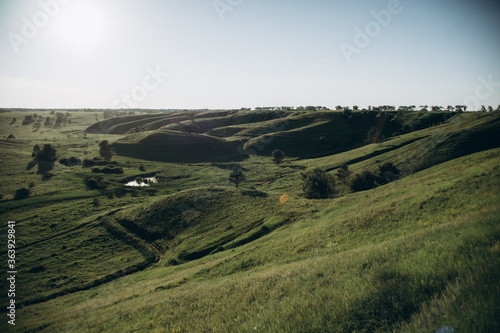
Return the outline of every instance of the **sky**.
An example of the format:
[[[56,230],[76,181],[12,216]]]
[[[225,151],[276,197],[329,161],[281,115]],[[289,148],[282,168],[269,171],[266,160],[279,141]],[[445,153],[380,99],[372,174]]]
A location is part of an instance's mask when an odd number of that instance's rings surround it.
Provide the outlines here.
[[[500,1],[480,0],[250,0],[0,0],[0,108],[134,108],[157,109],[223,109],[272,106],[319,106],[418,105],[468,105],[470,111],[483,105],[497,107],[500,100]]]

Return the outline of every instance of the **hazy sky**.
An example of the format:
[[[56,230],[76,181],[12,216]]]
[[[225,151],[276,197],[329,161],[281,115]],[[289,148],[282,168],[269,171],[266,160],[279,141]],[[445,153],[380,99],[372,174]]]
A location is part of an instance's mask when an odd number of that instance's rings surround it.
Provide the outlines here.
[[[431,105],[481,104],[497,106],[500,102],[500,1],[470,0],[286,0],[39,0],[0,0],[0,107],[57,108],[238,108],[242,107],[319,105],[331,107],[338,105]]]

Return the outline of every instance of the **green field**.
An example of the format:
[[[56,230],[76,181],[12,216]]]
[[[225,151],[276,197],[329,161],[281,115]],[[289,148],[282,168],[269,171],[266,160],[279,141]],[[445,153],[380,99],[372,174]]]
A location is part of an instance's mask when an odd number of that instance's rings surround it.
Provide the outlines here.
[[[433,332],[443,327],[453,327],[456,332],[500,332],[500,113],[397,112],[277,111],[148,112],[137,110],[134,115],[114,114],[115,118],[105,119],[103,110],[5,110],[0,113],[0,143],[2,178],[0,207],[2,239],[6,245],[7,221],[16,221],[16,325],[13,329],[4,318],[0,324],[1,331],[24,332]],[[304,196],[301,174],[317,166],[336,179],[335,194],[327,199],[309,199]],[[356,175],[366,171],[376,173],[380,166],[390,162],[398,168],[399,176],[370,190],[354,192],[349,185]],[[37,167],[27,169],[35,145],[51,144],[57,151],[57,159],[49,176],[37,173]],[[100,162],[99,168],[123,169],[123,173],[110,174],[91,171],[93,167],[64,166],[58,160],[72,157]],[[26,116],[36,113],[39,119],[65,114],[67,120],[59,127],[21,123]],[[97,159],[102,140],[111,142],[113,164]],[[124,187],[129,180],[154,176],[159,182],[148,187]],[[238,165],[247,178],[236,187],[227,178]],[[104,187],[90,190],[84,179],[101,176]],[[352,174],[345,182],[336,176],[339,166],[347,164]],[[270,153],[277,148],[287,155],[280,165],[274,164]],[[16,200],[15,193],[19,188],[30,188],[30,196]],[[5,284],[0,297],[3,310],[8,301]],[[186,133],[188,125],[196,125],[196,132]],[[4,269],[8,259],[3,251],[1,258]]]

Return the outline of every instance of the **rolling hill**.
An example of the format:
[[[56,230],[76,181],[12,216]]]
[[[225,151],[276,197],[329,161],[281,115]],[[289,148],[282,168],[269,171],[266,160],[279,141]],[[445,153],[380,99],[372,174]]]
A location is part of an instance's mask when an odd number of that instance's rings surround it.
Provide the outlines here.
[[[252,331],[275,332],[434,332],[442,327],[454,327],[457,331],[482,332],[499,330],[500,269],[500,113],[397,112],[285,112],[237,111],[161,113],[119,117],[92,124],[93,116],[75,112],[75,132],[61,134],[61,130],[49,130],[60,157],[97,158],[100,139],[112,142],[114,167],[122,167],[124,174],[99,174],[106,187],[93,190],[85,187],[84,178],[97,175],[90,168],[56,165],[48,181],[21,167],[28,163],[33,144],[43,142],[44,136],[21,127],[4,126],[19,139],[0,141],[0,145],[10,158],[2,161],[7,175],[21,179],[18,183],[7,177],[0,205],[2,220],[16,220],[17,258],[19,264],[16,331],[149,332],[229,332]],[[335,179],[335,196],[325,199],[306,199],[302,190],[302,173],[318,166]],[[374,173],[385,163],[392,163],[401,173],[391,181],[366,191],[353,191],[349,185],[357,175],[367,171]],[[154,175],[160,182],[146,188],[125,188],[127,180]],[[32,195],[22,201],[11,198],[14,186],[27,186],[32,181]],[[240,168],[246,178],[237,188],[226,179],[234,168]],[[276,166],[269,154],[276,148],[286,153],[284,162]],[[345,182],[336,176],[339,166],[347,164],[352,174]],[[186,135],[181,126],[198,125],[199,133]],[[11,115],[0,114],[2,125],[11,120]]]
[[[400,134],[423,129],[448,121],[455,113],[431,112],[377,112],[367,111],[351,113],[337,112],[330,112],[236,111],[204,113],[188,112],[175,113],[171,115],[157,115],[118,117],[96,123],[86,129],[86,133],[130,134],[113,145],[118,154],[144,159],[179,162],[210,161],[207,155],[211,156],[214,161],[235,159],[237,153],[241,155],[236,160],[244,159],[246,154],[269,155],[275,149],[285,149],[289,157],[308,158],[331,155],[365,145],[368,137],[370,141],[377,142]],[[197,134],[192,136],[182,132],[186,126],[195,126]],[[178,146],[186,146],[186,154],[179,154]],[[203,148],[203,152],[194,150],[194,146]]]

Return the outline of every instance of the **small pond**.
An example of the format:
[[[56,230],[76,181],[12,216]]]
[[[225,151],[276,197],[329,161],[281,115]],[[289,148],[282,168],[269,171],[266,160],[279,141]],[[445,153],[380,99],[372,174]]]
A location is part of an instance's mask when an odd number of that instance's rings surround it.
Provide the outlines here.
[[[140,187],[151,186],[149,185],[154,184],[158,183],[157,179],[154,177],[142,178],[138,177],[138,178],[125,184],[125,186]]]

